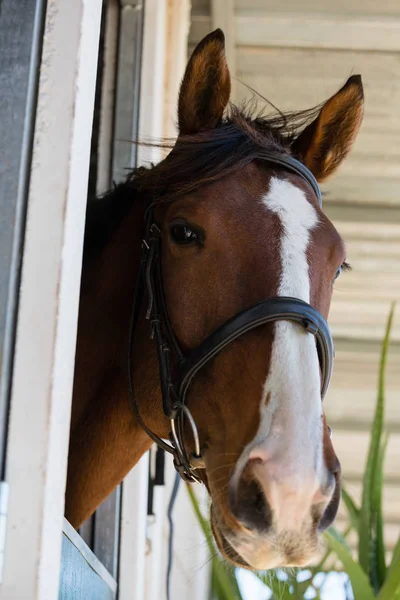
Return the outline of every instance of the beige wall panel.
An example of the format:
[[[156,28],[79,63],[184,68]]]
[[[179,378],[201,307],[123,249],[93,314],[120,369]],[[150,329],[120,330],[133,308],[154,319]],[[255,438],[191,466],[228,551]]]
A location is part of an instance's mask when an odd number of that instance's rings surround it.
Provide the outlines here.
[[[333,441],[336,452],[342,465],[343,472],[345,477],[353,478],[355,476],[359,476],[363,473],[370,439],[369,433],[365,432],[349,431],[351,432],[336,430],[333,433]],[[399,469],[400,459],[400,435],[393,433],[389,438],[385,468],[385,474],[390,477],[399,478],[400,473]]]
[[[336,350],[334,373],[325,404],[325,412],[329,423],[334,431],[339,427],[369,430],[370,424],[374,415],[377,393],[379,356],[375,353],[352,353]],[[388,359],[386,386],[386,420],[391,429],[400,430],[400,409],[399,394],[400,384],[399,353],[391,352]]]
[[[254,11],[236,13],[235,23],[236,29],[236,42],[239,45],[334,49],[351,50],[363,50],[400,51],[400,19],[386,16],[379,17],[323,13],[319,14],[290,13]],[[205,36],[211,29],[211,18],[204,16],[193,16],[190,40],[196,42]]]
[[[380,2],[373,0],[303,0],[286,0],[278,2],[277,0],[236,0],[235,6],[238,11],[246,10],[263,11],[267,13],[276,12],[281,12],[294,13],[298,11],[300,5],[302,13],[325,13],[349,15],[360,14],[376,16],[385,15],[389,16],[396,15],[400,15],[400,5],[398,0],[387,0]],[[207,10],[210,0],[193,0],[193,4],[196,9],[203,14],[207,14]]]
[[[318,81],[318,90],[324,82],[333,79],[342,80],[353,72],[361,72],[368,82],[386,84],[399,75],[400,69],[400,62],[397,53],[382,53],[354,51],[320,50],[314,48],[304,49],[282,47],[278,48],[268,47],[268,42],[264,47],[256,47],[240,46],[237,50],[237,67],[241,73],[257,73],[267,77],[274,77],[277,72],[277,65],[279,65],[279,72],[289,79],[301,80],[303,74]],[[393,84],[399,83],[394,79]]]
[[[400,178],[392,177],[372,177],[367,180],[353,176],[342,175],[340,172],[332,181],[322,186],[323,190],[327,192],[324,199],[325,203],[334,202],[342,202],[347,204],[389,206],[397,207],[400,206]]]
[[[198,15],[196,14],[203,15],[210,15],[211,9],[211,0],[192,0],[192,15]]]
[[[396,544],[400,531],[400,526],[396,524],[386,524],[384,529],[385,537],[385,545],[387,552],[393,550]],[[351,548],[356,549],[358,543],[358,539],[355,533],[352,532],[348,538],[348,542]]]
[[[361,340],[366,339],[381,340],[383,336],[390,305],[389,301],[385,302],[360,298],[357,302],[345,301],[336,297],[330,312],[329,322],[334,336],[347,337],[354,337]],[[395,341],[400,341],[400,318],[395,318],[392,330],[392,339]]]
[[[388,484],[384,490],[383,501],[383,507],[385,518],[390,522],[396,521],[398,518],[398,514],[400,502],[400,491],[398,486]],[[362,486],[361,482],[356,482],[348,481],[344,484],[347,490],[356,502],[358,506],[360,505],[362,492]],[[343,505],[340,509],[339,513],[342,518],[346,514],[346,510]]]

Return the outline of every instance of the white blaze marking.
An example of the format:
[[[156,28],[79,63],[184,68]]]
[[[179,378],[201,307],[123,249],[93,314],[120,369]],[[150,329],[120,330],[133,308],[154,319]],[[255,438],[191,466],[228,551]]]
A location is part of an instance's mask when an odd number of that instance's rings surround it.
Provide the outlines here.
[[[309,302],[310,298],[310,289],[309,270],[307,258],[307,251],[310,239],[310,231],[318,224],[318,218],[315,209],[307,200],[303,191],[292,184],[288,181],[272,178],[270,191],[262,200],[267,209],[279,216],[283,230],[281,245],[281,258],[282,268],[278,294],[282,296],[291,296]]]
[[[236,469],[239,473],[248,460],[250,452],[271,436],[276,436],[283,442],[283,434],[289,446],[291,467],[295,470],[304,456],[301,450],[309,444],[311,433],[315,442],[315,435],[320,430],[320,439],[322,440],[320,381],[318,357],[314,337],[303,330],[301,326],[279,320],[275,325],[275,334],[268,377],[265,382],[261,401],[260,424],[255,438],[247,445],[238,461]],[[269,192],[261,199],[266,209],[278,215],[283,230],[280,246],[281,273],[277,295],[293,297],[310,302],[310,284],[307,254],[312,229],[318,224],[318,217],[314,208],[307,200],[303,191],[288,181],[271,178]],[[298,430],[302,430],[302,436],[298,435]],[[279,413],[279,421],[274,417]],[[301,477],[302,470],[297,475]],[[297,435],[291,436],[297,431]]]
[[[235,468],[239,476],[249,458],[262,458],[253,468],[265,492],[273,513],[274,545],[270,544],[268,534],[261,533],[245,538],[232,536],[231,543],[242,557],[255,568],[270,568],[286,561],[280,546],[280,532],[294,532],[306,559],[311,519],[311,507],[323,481],[323,438],[319,364],[314,336],[306,332],[300,325],[283,321],[275,322],[275,331],[269,371],[263,389],[260,408],[260,422],[257,434],[244,450]],[[307,199],[303,191],[286,180],[271,178],[269,192],[261,199],[266,209],[278,215],[282,229],[280,244],[281,272],[277,295],[297,298],[306,302],[310,302],[310,281],[307,254],[311,232],[318,224],[317,212]]]
[[[260,429],[268,423],[268,431],[260,432],[258,436],[265,438],[266,433],[276,439],[276,452],[282,456],[282,468],[291,479],[293,485],[305,483],[304,478],[317,468],[319,472],[322,460],[322,436],[320,382],[318,358],[314,337],[304,331],[302,327],[285,321],[276,322],[269,373],[264,386],[261,405],[261,418]],[[307,252],[310,240],[310,233],[318,223],[318,217],[315,209],[308,201],[303,191],[288,181],[272,178],[269,191],[262,201],[267,210],[278,215],[282,228],[280,253],[281,263],[281,273],[278,291],[278,296],[289,296],[310,302],[310,282]],[[269,395],[269,403],[265,405]]]

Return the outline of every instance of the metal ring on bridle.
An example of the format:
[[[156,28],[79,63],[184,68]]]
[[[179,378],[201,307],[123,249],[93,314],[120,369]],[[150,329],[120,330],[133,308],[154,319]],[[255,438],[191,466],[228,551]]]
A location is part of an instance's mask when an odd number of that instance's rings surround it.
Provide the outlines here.
[[[181,412],[175,417],[171,418],[171,430],[174,444],[176,448],[187,463],[189,467],[194,469],[197,467],[191,467],[190,463],[187,459],[186,453],[180,442],[179,436],[176,426],[176,419],[180,419],[183,412],[187,419],[191,427],[195,447],[194,458],[201,458],[201,453],[200,442],[197,427],[195,423],[194,419],[189,409],[186,405],[180,403],[175,405],[174,406],[174,411],[177,407]]]

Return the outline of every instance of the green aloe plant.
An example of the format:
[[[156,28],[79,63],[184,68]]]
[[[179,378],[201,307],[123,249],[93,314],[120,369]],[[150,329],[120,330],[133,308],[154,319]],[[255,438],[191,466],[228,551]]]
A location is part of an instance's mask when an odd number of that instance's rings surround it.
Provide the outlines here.
[[[380,363],[377,402],[371,430],[370,443],[363,480],[363,486],[361,506],[357,505],[344,488],[342,496],[348,513],[351,526],[358,535],[358,561],[354,560],[346,545],[329,532],[325,536],[329,547],[333,550],[343,565],[350,579],[356,600],[368,600],[374,598],[381,600],[394,600],[400,597],[400,538],[393,554],[391,565],[387,567],[384,539],[382,501],[383,479],[383,469],[388,437],[384,432],[385,394],[385,384],[386,366],[390,340],[390,336],[394,313],[393,304],[388,319],[382,349]]]
[[[328,549],[320,564],[309,570],[309,574],[299,582],[296,572],[291,572],[284,581],[275,571],[255,574],[272,593],[272,600],[302,599],[307,589],[312,588],[317,599],[321,598],[321,589],[314,584],[314,578],[317,573],[326,572],[327,559],[333,554],[339,559],[351,583],[355,600],[400,600],[400,537],[393,552],[391,564],[387,566],[384,538],[382,505],[383,469],[388,437],[384,432],[385,390],[385,381],[386,367],[394,309],[393,305],[389,315],[381,353],[377,402],[371,430],[370,443],[363,480],[362,504],[358,506],[346,489],[342,490],[342,499],[349,517],[349,526],[342,536],[333,526],[324,534]],[[227,566],[216,551],[213,542],[209,523],[202,514],[193,491],[188,484],[188,492],[200,525],[205,534],[210,552],[212,565],[211,600],[242,600],[234,569]],[[358,550],[356,559],[347,545],[346,537],[352,530],[358,534]]]
[[[212,539],[211,527],[208,521],[203,515],[201,511],[196,497],[192,487],[187,483],[188,493],[195,513],[200,526],[205,536],[209,550],[211,559],[211,577],[212,599],[219,600],[241,600],[241,595],[233,569],[226,566],[218,555],[214,546]]]

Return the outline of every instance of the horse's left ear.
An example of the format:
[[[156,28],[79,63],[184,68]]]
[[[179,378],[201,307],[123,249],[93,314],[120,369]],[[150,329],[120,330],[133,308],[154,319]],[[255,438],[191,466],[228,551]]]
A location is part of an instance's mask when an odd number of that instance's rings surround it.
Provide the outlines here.
[[[363,116],[364,100],[362,80],[360,75],[351,76],[344,86],[324,104],[317,118],[310,124],[304,130],[292,144],[292,153],[300,159],[311,171],[319,182],[323,181],[337,169],[350,150],[356,138],[360,128]]]
[[[222,30],[218,29],[205,37],[196,47],[188,63],[180,89],[178,105],[178,114],[179,132],[183,135],[193,134],[215,128],[221,122],[224,111],[229,101],[231,86],[230,76],[225,54],[225,38]]]

